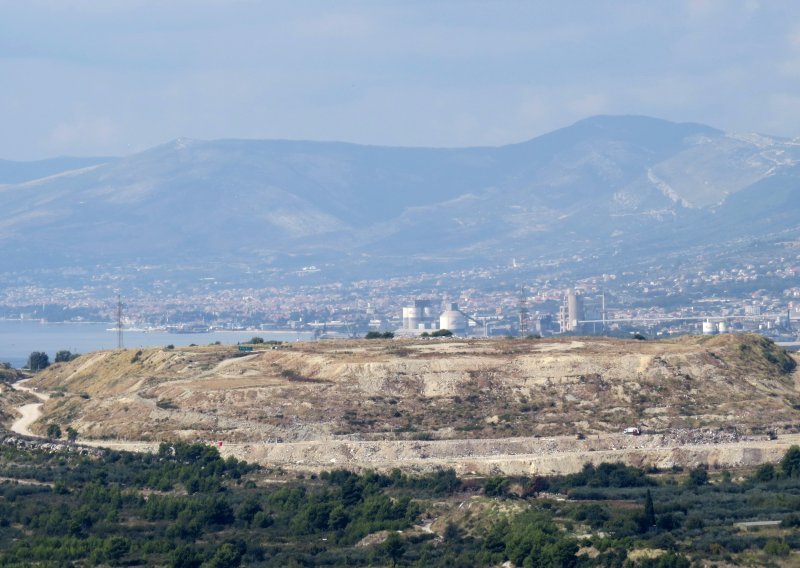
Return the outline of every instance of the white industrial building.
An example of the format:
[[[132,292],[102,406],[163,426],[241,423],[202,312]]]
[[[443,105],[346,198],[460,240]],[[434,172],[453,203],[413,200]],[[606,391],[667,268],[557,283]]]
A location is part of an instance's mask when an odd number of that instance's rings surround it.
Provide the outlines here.
[[[402,328],[398,332],[402,334],[413,335],[443,329],[450,330],[455,335],[466,336],[468,331],[469,317],[460,310],[457,303],[446,303],[442,312],[437,315],[431,300],[415,300],[412,306],[402,307]]]
[[[456,335],[463,336],[467,334],[468,322],[467,316],[459,310],[457,303],[448,303],[445,310],[441,314],[439,318],[439,329],[448,329]]]
[[[576,294],[574,290],[569,289],[565,297],[563,303],[559,310],[559,319],[560,329],[562,333],[567,332],[575,332],[580,331],[581,320],[584,320],[584,307],[583,298]]]

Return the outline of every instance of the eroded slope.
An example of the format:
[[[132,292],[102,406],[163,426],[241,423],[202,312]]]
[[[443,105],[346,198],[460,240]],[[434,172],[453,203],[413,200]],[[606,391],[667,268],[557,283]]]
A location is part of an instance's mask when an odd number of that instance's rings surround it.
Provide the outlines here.
[[[672,341],[644,342],[591,338],[540,340],[411,340],[296,343],[285,349],[267,349],[244,355],[227,346],[97,352],[47,369],[33,381],[37,386],[58,393],[44,407],[45,416],[34,429],[50,422],[78,429],[82,437],[151,440],[182,438],[250,442],[340,439],[369,440],[483,438],[616,432],[631,424],[658,431],[668,428],[737,428],[743,431],[791,427],[799,421],[800,397],[796,388],[792,360],[780,348],[758,336],[687,337]]]

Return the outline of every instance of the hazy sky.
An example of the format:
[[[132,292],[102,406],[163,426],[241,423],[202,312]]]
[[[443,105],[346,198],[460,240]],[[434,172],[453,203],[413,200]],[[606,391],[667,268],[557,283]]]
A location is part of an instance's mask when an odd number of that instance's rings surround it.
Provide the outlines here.
[[[800,3],[795,0],[700,0],[472,1],[464,0],[391,1],[125,0],[0,0],[0,159],[31,159],[60,155],[124,155],[176,138],[272,138],[341,140],[372,144],[441,146],[496,145],[524,140],[594,114],[645,114],[680,121],[698,121],[726,130],[755,131],[792,137],[800,136]]]

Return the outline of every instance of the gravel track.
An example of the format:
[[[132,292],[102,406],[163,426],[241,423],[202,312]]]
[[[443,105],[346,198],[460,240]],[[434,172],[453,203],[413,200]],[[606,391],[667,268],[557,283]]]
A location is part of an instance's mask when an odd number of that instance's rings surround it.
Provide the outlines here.
[[[48,395],[39,393],[29,387],[22,385],[30,379],[25,379],[12,385],[14,389],[32,394],[43,402],[27,404],[16,408],[22,416],[12,424],[10,428],[15,433],[26,436],[37,436],[30,430],[30,426],[42,415],[41,409],[44,403],[49,399]]]

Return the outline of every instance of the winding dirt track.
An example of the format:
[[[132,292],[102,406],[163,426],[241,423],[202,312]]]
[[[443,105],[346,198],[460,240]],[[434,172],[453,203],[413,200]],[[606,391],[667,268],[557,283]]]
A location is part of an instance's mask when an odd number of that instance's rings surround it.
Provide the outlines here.
[[[28,387],[22,385],[30,379],[26,379],[11,385],[17,390],[27,392],[39,398],[42,402],[27,404],[17,408],[22,416],[12,424],[10,428],[15,433],[26,436],[37,436],[30,430],[30,426],[42,415],[41,409],[45,401],[49,400],[49,395],[39,393]]]

